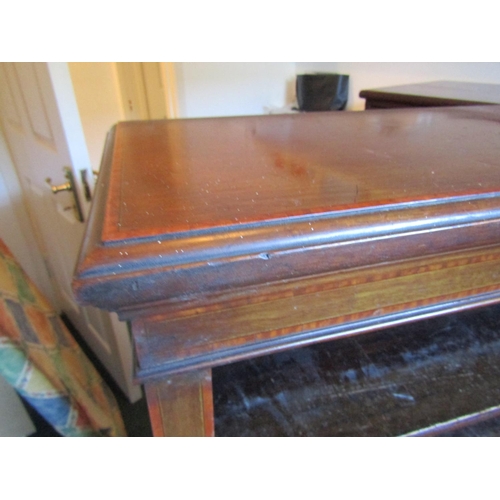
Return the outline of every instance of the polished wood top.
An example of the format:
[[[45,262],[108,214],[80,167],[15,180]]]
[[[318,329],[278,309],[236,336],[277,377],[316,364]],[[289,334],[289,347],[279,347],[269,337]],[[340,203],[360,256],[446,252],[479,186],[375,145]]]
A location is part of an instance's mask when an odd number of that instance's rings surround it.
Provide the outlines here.
[[[363,98],[374,101],[380,100],[393,101],[410,105],[429,106],[484,104],[500,104],[500,85],[496,84],[477,83],[473,82],[441,81],[410,84],[387,87],[375,89],[362,90],[359,95]]]
[[[104,242],[143,237],[160,237],[195,230],[218,230],[312,214],[321,214],[362,207],[500,191],[498,130],[490,124],[500,116],[495,108],[437,111],[398,111],[382,115],[355,113],[333,113],[120,123],[116,128],[111,182],[102,237]]]
[[[500,219],[500,106],[480,106],[433,109],[406,109],[363,112],[331,112],[264,116],[119,123],[108,138],[86,237],[75,276],[74,289],[80,301],[113,310],[200,293],[250,285],[395,260],[494,242],[497,232],[481,229],[481,222]],[[459,228],[463,237],[456,241],[443,236],[448,229]]]

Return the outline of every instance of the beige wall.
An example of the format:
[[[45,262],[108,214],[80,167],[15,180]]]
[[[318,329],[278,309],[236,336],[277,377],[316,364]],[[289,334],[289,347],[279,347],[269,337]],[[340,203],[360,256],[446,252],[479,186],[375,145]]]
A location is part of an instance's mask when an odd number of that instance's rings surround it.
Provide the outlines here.
[[[107,133],[114,124],[124,119],[121,103],[118,80],[115,63],[98,62],[100,63],[68,63],[76,99],[91,163],[93,170],[99,170],[101,158]]]
[[[295,75],[299,73],[321,71],[345,73],[350,75],[350,94],[348,109],[359,110],[364,108],[364,101],[357,96],[362,89],[443,79],[492,83],[500,83],[500,63],[398,63],[322,62],[230,63],[180,62],[174,64],[177,88],[179,118],[257,114],[267,113],[270,108],[278,108],[291,103],[294,98]],[[113,124],[125,118],[122,106],[117,72],[115,63],[69,63],[69,67],[92,165],[97,170],[99,166],[106,135]]]

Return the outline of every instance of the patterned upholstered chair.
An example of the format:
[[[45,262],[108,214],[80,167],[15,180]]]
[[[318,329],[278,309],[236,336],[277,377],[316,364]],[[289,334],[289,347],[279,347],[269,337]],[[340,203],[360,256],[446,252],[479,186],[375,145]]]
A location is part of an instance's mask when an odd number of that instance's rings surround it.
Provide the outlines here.
[[[86,357],[57,314],[23,271],[5,244],[0,239],[0,373],[30,405],[34,408],[63,436],[126,436],[125,429],[115,398],[94,367]]]

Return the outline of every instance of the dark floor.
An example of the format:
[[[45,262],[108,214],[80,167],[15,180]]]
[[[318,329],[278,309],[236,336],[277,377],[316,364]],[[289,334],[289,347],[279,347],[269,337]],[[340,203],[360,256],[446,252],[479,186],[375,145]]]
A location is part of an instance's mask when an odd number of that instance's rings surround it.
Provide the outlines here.
[[[364,335],[347,338],[246,361],[213,370],[216,434],[222,436],[393,436],[409,434],[422,429],[428,434],[435,434],[438,430],[430,428],[437,423],[445,424],[438,433],[446,435],[500,435],[500,306],[495,306],[418,322]],[[468,415],[475,415],[476,420],[489,419],[473,425],[463,419]]]
[[[500,436],[500,305],[485,308],[436,318],[360,336],[342,339],[221,367],[213,370],[215,424],[217,436],[391,436],[408,434],[420,429],[426,429],[425,433],[447,436]],[[102,369],[99,363],[94,362],[117,397],[129,436],[150,436],[151,432],[145,399],[131,405]],[[46,424],[35,421],[38,436],[53,435],[54,431]],[[463,421],[466,415],[475,415],[476,421]],[[432,424],[448,423],[437,431]]]

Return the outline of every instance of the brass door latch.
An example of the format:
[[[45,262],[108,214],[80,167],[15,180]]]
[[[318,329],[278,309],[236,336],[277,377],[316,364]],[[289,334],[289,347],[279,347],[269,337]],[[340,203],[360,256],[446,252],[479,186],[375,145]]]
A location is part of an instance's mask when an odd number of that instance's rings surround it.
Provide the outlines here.
[[[83,222],[84,220],[83,214],[79,200],[78,196],[77,189],[74,178],[73,173],[70,167],[65,167],[63,168],[67,182],[59,185],[52,185],[52,181],[51,178],[47,178],[46,181],[51,188],[52,193],[55,194],[65,191],[72,192],[74,201],[74,205],[73,207],[75,216],[78,221]]]

